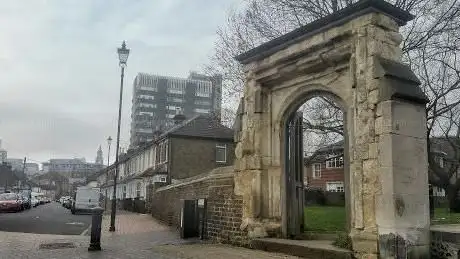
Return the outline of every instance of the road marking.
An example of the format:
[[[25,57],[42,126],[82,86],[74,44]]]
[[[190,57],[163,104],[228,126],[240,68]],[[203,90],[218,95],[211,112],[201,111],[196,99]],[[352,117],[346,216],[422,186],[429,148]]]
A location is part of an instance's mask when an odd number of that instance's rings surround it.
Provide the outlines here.
[[[65,224],[72,225],[84,225],[84,223],[80,222],[70,222]]]
[[[90,230],[91,229],[91,225],[89,225],[89,227],[83,231],[80,235],[83,236],[87,235],[87,234]]]

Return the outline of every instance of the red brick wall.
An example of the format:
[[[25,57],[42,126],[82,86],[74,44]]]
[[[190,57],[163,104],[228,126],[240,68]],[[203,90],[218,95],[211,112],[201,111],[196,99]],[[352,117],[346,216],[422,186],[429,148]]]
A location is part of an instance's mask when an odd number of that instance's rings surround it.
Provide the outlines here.
[[[320,189],[326,190],[326,183],[329,182],[335,182],[340,181],[344,182],[344,168],[326,168],[326,164],[322,162],[321,167],[321,178],[313,178],[313,164],[307,165],[304,172],[305,174],[305,182],[308,182],[308,186],[311,187],[322,188]]]
[[[181,199],[196,199],[207,198],[207,209],[206,214],[207,220],[206,231],[207,237],[213,241],[232,244],[243,246],[247,246],[247,234],[239,228],[242,222],[242,197],[234,195],[234,179],[232,173],[224,177],[212,177],[205,179],[190,181],[187,183],[160,188],[153,191],[150,207],[152,215],[159,220],[164,222],[171,226],[180,227]]]

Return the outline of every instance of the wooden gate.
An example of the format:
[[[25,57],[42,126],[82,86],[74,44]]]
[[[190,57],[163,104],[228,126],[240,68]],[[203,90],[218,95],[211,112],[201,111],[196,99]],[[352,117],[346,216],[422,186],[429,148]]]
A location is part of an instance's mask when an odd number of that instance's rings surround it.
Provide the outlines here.
[[[287,229],[288,237],[293,238],[297,237],[304,232],[304,175],[303,171],[304,165],[303,136],[303,127],[302,123],[303,117],[303,113],[297,113],[287,122],[286,137],[286,161],[285,159],[286,187]]]

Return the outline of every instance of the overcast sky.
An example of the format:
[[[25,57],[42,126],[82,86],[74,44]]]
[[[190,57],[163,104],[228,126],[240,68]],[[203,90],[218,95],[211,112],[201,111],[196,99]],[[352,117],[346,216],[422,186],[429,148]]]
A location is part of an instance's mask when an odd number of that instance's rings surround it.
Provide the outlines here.
[[[98,147],[102,145],[106,162],[107,150],[107,137],[116,138],[116,129],[120,71],[116,51],[124,39],[131,50],[126,74],[123,109],[121,144],[126,147],[129,143],[129,134],[132,82],[138,71],[173,76],[186,77],[191,69],[199,71],[212,52],[217,27],[225,22],[228,10],[239,5],[241,0],[114,0],[106,1],[84,0],[23,0],[19,1],[3,1],[0,10],[0,67],[1,71],[0,92],[0,136],[3,148],[8,151],[8,157],[19,158],[26,156],[31,160],[46,161],[52,158],[63,158],[84,157],[89,161],[94,161]],[[113,140],[112,151],[115,145]]]

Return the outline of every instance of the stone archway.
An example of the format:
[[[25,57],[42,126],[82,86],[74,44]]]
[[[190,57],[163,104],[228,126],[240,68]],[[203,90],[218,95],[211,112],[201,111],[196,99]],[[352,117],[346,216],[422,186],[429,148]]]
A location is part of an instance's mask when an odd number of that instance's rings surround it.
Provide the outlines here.
[[[235,58],[245,66],[246,80],[243,99],[240,105],[235,167],[235,193],[243,198],[243,228],[250,238],[278,235],[286,237],[286,206],[283,170],[283,128],[289,115],[306,97],[321,92],[335,96],[344,108],[347,123],[346,128],[350,175],[348,184],[350,233],[355,253],[361,256],[379,254],[385,258],[406,255],[410,258],[426,258],[429,254],[428,164],[427,159],[425,106],[427,99],[419,87],[420,83],[409,67],[400,63],[401,59],[399,27],[412,19],[412,15],[381,0],[364,0],[339,12],[312,23],[240,55]]]

